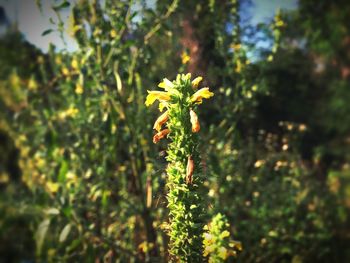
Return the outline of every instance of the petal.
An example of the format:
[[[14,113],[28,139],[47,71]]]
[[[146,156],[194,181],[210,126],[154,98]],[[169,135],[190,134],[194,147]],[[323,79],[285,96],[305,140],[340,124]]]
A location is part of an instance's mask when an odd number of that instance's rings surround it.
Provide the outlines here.
[[[155,91],[146,91],[149,93],[146,99],[145,105],[148,106],[152,105],[153,104],[155,100],[166,101],[170,99],[170,97],[168,93],[167,92]]]
[[[158,87],[163,88],[167,91],[170,89],[174,88],[174,84],[169,80],[166,78],[165,77],[161,83],[159,83]]]
[[[209,89],[210,88],[206,87],[204,88],[203,88],[199,90],[195,93],[192,95],[191,100],[192,102],[196,102],[197,101],[201,102],[202,97],[203,98],[207,99],[215,95],[214,94],[214,93],[209,91]]]
[[[229,231],[225,230],[220,234],[221,239],[222,238],[224,238],[230,236],[230,235]]]

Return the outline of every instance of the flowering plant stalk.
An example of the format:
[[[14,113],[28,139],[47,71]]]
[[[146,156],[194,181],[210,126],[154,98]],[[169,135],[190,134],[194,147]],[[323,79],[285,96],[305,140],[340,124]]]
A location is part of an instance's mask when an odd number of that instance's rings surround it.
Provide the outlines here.
[[[215,95],[207,88],[197,89],[203,77],[198,77],[191,81],[191,74],[181,75],[177,75],[176,80],[172,81],[165,79],[158,85],[165,91],[148,91],[148,95],[145,104],[148,106],[159,100],[159,108],[161,112],[166,109],[164,112],[156,121],[153,128],[157,131],[153,138],[153,142],[156,143],[164,137],[168,137],[171,141],[168,147],[167,154],[167,160],[169,163],[167,169],[168,180],[167,181],[168,193],[167,195],[170,219],[169,227],[170,245],[169,250],[170,254],[182,262],[203,262],[203,228],[205,224],[203,199],[199,193],[199,189],[202,183],[200,164],[200,157],[197,149],[198,143],[197,133],[199,132],[200,126],[196,110],[197,106],[202,103],[203,99],[207,99]]]
[[[238,251],[242,250],[241,242],[231,239],[229,230],[230,226],[226,217],[223,214],[219,213],[215,215],[210,223],[203,228],[207,231],[203,234],[204,240],[203,239],[204,249],[204,256],[208,257],[208,263],[215,263],[226,262],[230,256],[236,256]]]

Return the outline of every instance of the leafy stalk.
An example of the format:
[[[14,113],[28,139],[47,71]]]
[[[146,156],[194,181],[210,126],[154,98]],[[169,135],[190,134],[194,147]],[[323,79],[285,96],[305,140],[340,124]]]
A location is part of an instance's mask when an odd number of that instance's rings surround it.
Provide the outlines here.
[[[171,141],[168,147],[167,154],[167,160],[169,163],[167,169],[168,180],[167,181],[168,193],[167,195],[170,221],[169,226],[170,246],[168,252],[182,262],[203,262],[203,228],[205,224],[204,215],[204,202],[200,192],[202,183],[200,163],[200,157],[197,149],[198,145],[198,137],[197,133],[200,129],[198,117],[195,112],[197,105],[202,103],[203,98],[211,98],[214,94],[207,88],[203,88],[197,91],[196,90],[202,78],[198,77],[191,82],[191,74],[186,75],[182,74],[177,76],[176,80],[172,81],[165,79],[158,85],[166,91],[149,91],[146,101],[146,105],[149,106],[156,100],[160,100],[160,110],[166,109],[166,111],[159,117],[155,123],[154,128],[158,131],[153,138],[154,143],[167,136]],[[162,124],[166,124],[166,128],[162,130]]]

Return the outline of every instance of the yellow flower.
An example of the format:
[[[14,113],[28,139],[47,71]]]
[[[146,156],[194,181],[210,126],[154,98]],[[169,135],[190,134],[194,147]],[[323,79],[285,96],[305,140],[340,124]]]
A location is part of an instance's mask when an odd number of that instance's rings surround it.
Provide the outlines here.
[[[214,242],[214,236],[212,234],[208,233],[205,233],[203,234],[204,238],[204,242],[203,240],[204,245],[208,246]]]
[[[166,91],[170,91],[174,88],[174,84],[169,80],[166,78],[164,78],[162,82],[159,83],[158,87],[165,89]]]
[[[276,25],[277,27],[281,27],[284,26],[285,23],[283,22],[285,21],[279,20],[277,22],[276,20]]]
[[[227,249],[224,247],[220,247],[218,251],[218,253],[219,257],[220,257],[225,260],[226,259],[228,255],[227,253]]]
[[[240,73],[242,69],[242,64],[240,60],[237,60],[237,64],[235,70],[237,73]]]
[[[242,250],[242,246],[241,242],[237,241],[232,241],[229,245],[230,247],[238,249],[240,252]]]
[[[230,235],[229,231],[226,230],[224,231],[220,234],[220,238],[222,238],[222,239],[226,237],[229,237]]]
[[[196,78],[192,81],[192,86],[193,88],[197,88],[198,87],[200,82],[201,82],[203,78],[200,76]]]
[[[76,108],[71,106],[72,107],[70,107],[64,111],[63,111],[58,114],[58,118],[61,120],[63,120],[69,117],[70,117],[74,118],[79,112],[80,111]]]
[[[159,140],[163,138],[169,134],[170,132],[170,130],[169,129],[165,129],[161,131],[154,135],[153,139],[153,143],[155,143],[159,142]]]
[[[58,56],[55,58],[55,62],[57,65],[61,65],[62,64],[62,60],[60,56]]]
[[[184,51],[181,55],[182,63],[183,64],[185,64],[189,62],[190,61],[190,57],[187,53],[187,52]]]
[[[146,91],[149,93],[146,99],[145,105],[148,106],[152,105],[155,101],[156,100],[162,101],[166,101],[170,100],[170,97],[168,93],[167,92],[157,91]]]
[[[73,59],[71,63],[72,68],[74,69],[78,69],[79,67],[78,61],[75,59]]]
[[[70,73],[68,69],[69,68],[64,67],[63,69],[62,67],[62,72],[64,76],[68,76]]]
[[[55,182],[49,181],[47,183],[46,181],[46,186],[49,192],[51,193],[55,193],[57,192],[59,188],[59,184]]]
[[[117,31],[113,29],[110,31],[110,35],[112,38],[116,38],[117,36]]]
[[[161,130],[161,126],[168,120],[168,113],[167,111],[165,112],[160,116],[158,118],[154,124],[153,129],[157,130],[159,132]]]
[[[29,90],[33,90],[33,91],[37,90],[38,86],[38,85],[34,78],[32,78],[34,77],[30,78],[28,84],[28,88]]]
[[[194,102],[198,102],[196,103],[201,104],[203,98],[207,99],[215,95],[214,94],[214,93],[209,91],[209,89],[210,88],[206,87],[199,90],[194,94],[191,97],[191,101]]]
[[[232,44],[231,47],[235,50],[239,50],[241,48],[241,44]]]
[[[79,83],[78,82],[75,89],[75,93],[78,94],[82,94],[83,92],[83,86]]]
[[[190,112],[190,121],[192,125],[192,131],[193,133],[197,133],[200,129],[200,125],[199,122],[198,117],[195,112],[191,109]]]
[[[205,246],[205,248],[203,252],[203,256],[205,257],[210,254],[210,253],[214,251],[214,245],[208,245],[210,246]]]

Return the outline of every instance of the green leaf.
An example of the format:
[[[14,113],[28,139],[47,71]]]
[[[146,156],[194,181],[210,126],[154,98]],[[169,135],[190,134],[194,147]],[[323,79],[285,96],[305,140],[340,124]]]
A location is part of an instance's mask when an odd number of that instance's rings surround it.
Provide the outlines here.
[[[51,215],[57,215],[61,212],[56,208],[52,207],[50,208],[49,208],[46,210],[45,211],[46,214]]]
[[[49,34],[55,30],[52,29],[48,29],[44,31],[41,35],[42,36],[48,35]]]
[[[43,243],[47,232],[50,224],[50,219],[46,218],[48,219],[45,219],[40,223],[36,232],[35,237],[36,243],[37,255],[40,255],[41,253]]]
[[[66,8],[70,6],[70,3],[66,1],[62,2],[61,4],[54,6],[51,7],[56,11],[58,11],[62,9]]]
[[[62,183],[65,182],[66,178],[66,175],[68,171],[68,164],[64,159],[61,164],[60,169],[58,175],[58,181]]]

